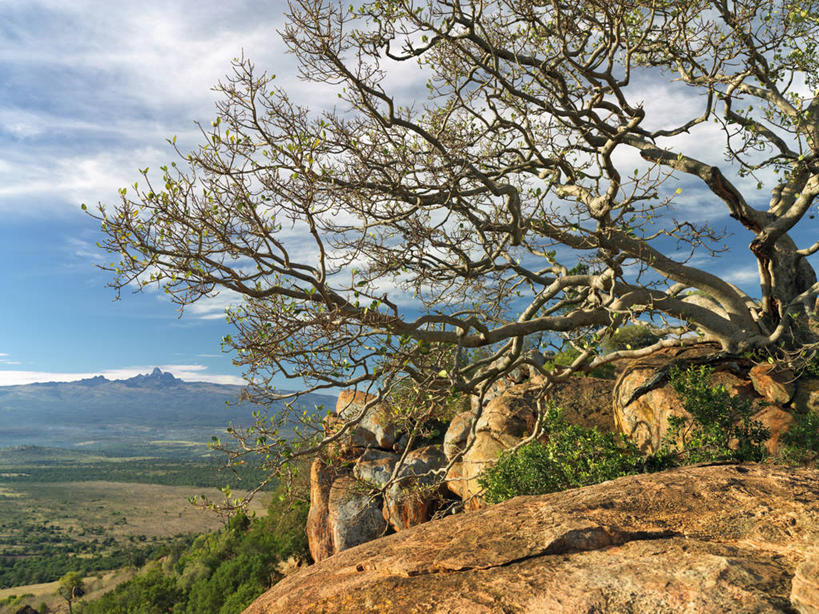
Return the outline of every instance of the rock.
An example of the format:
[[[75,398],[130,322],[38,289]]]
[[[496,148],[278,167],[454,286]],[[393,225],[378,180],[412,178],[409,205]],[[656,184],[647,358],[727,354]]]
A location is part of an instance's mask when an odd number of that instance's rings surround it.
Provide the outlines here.
[[[791,603],[800,614],[819,614],[819,546],[809,553],[805,560],[797,569],[792,584],[790,599]]]
[[[385,494],[383,513],[385,519],[397,532],[428,521],[431,517],[438,495],[438,487],[434,488],[440,481],[440,476],[426,474],[444,467],[448,464],[440,446],[428,446],[408,452],[397,475],[398,481],[390,486]]]
[[[362,545],[288,576],[255,601],[244,614],[327,614],[347,612],[486,614],[543,612],[608,614],[620,612],[724,614],[729,613],[815,611],[815,546],[819,537],[819,470],[750,464],[687,467],[657,474],[630,476],[584,488],[541,496],[521,497],[471,513],[445,517]]]
[[[468,440],[474,417],[479,411],[475,404],[470,411],[457,414],[451,423],[444,440],[444,452],[450,462],[461,449],[468,448],[461,461],[454,464],[447,476],[447,488],[462,498],[470,509],[480,508],[482,502],[478,494],[482,490],[476,479],[488,466],[496,461],[502,451],[516,444],[531,433],[537,417],[537,398],[545,382],[541,376],[537,376],[522,384],[510,386],[508,380],[501,380],[492,390],[492,394],[475,428],[475,437],[473,443]],[[573,377],[566,381],[557,383],[550,393],[551,399],[564,410],[564,417],[568,423],[590,428],[596,427],[605,432],[614,431],[614,423],[611,410],[611,396],[615,381],[588,377]]]
[[[443,447],[443,451],[448,461],[451,461],[466,446],[471,429],[476,413],[474,410],[469,410],[456,414],[452,420],[445,434]]]
[[[392,449],[397,453],[400,454],[406,449],[409,442],[409,438],[407,434],[403,433],[395,442]]]
[[[335,470],[320,459],[314,459],[311,468],[310,491],[310,506],[306,522],[305,531],[307,536],[310,553],[314,561],[318,562],[332,555],[335,551],[329,519],[329,510],[328,505],[331,486],[336,476]]]
[[[356,462],[353,470],[353,474],[355,478],[378,487],[382,487],[386,485],[392,475],[395,465],[399,457],[393,453],[378,450],[368,449]]]
[[[819,378],[802,378],[798,383],[797,388],[792,405],[794,412],[802,414],[810,412],[815,412],[819,413]]]
[[[446,476],[446,486],[448,490],[462,499],[464,499],[465,487],[465,482],[466,478],[464,474],[462,462],[455,462],[450,468]]]
[[[344,476],[335,480],[330,489],[328,504],[328,516],[334,552],[337,553],[372,540],[383,535],[388,527],[382,515],[382,497],[374,496],[356,480],[350,476]]]
[[[637,361],[623,371],[615,385],[613,393],[613,405],[614,421],[618,431],[626,435],[645,453],[657,452],[668,429],[669,416],[689,417],[668,380],[669,367],[674,363],[684,367],[687,361],[705,358],[715,350],[709,344],[685,348],[666,348]],[[741,396],[760,404],[762,400],[757,394],[747,374],[750,363],[741,365],[734,361],[713,364],[712,385],[723,385],[731,394]],[[763,407],[760,414],[767,422],[776,442],[783,433],[778,429],[791,423],[775,412],[764,413]]]
[[[38,610],[34,609],[31,605],[26,605],[21,608],[17,610],[16,610],[15,614],[39,614]]]
[[[475,428],[475,438],[463,456],[459,470],[462,481],[459,487],[462,498],[470,509],[475,509],[484,505],[478,494],[483,490],[478,482],[478,477],[486,467],[496,462],[501,452],[513,446],[534,430],[537,417],[535,394],[539,389],[528,382],[508,388],[503,394],[492,399],[484,409],[477,421]]]
[[[456,415],[451,422],[445,434],[443,448],[444,453],[448,462],[452,461],[458,453],[466,447],[477,410],[477,405],[473,409],[462,412]],[[446,477],[446,487],[459,497],[463,497],[464,491],[464,482],[463,461],[457,461],[450,469]]]
[[[787,405],[793,397],[795,391],[794,376],[793,372],[787,369],[778,371],[772,364],[758,364],[749,370],[749,377],[756,392],[769,403],[781,406]]]
[[[587,428],[595,427],[604,432],[611,432],[615,430],[614,420],[611,408],[611,401],[615,380],[580,376],[570,378],[566,381],[556,383],[550,397],[553,402],[564,411],[563,417],[568,423]]]
[[[393,426],[389,421],[389,417],[383,405],[375,405],[368,409],[363,418],[349,430],[349,435],[352,446],[359,447],[376,447],[384,449],[391,449],[395,442],[395,431]],[[361,391],[345,390],[339,394],[336,409],[336,415],[343,421],[353,420],[363,411],[366,404],[373,401],[376,397]]]
[[[779,450],[779,442],[782,437],[788,430],[794,419],[792,414],[776,406],[765,406],[751,418],[762,423],[770,431],[771,436],[765,444],[768,451],[771,456],[775,455]]]

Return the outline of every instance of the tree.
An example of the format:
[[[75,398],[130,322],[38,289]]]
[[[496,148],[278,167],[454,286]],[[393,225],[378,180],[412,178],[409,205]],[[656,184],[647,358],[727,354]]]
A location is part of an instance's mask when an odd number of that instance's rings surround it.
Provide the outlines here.
[[[296,104],[271,76],[241,57],[219,89],[218,118],[203,132],[203,145],[162,170],[161,181],[144,169],[142,183],[121,191],[121,202],[96,214],[107,236],[104,247],[121,260],[110,264],[116,289],[159,283],[180,307],[220,291],[232,291],[240,302],[227,315],[237,331],[225,340],[246,372],[254,400],[292,399],[308,391],[354,387],[373,391],[378,402],[409,381],[421,407],[452,394],[484,393],[498,377],[524,366],[543,371],[543,356],[530,348],[532,338],[571,344],[580,352],[569,368],[546,373],[552,379],[670,346],[712,340],[727,354],[754,352],[792,361],[815,352],[817,339],[808,319],[819,289],[810,259],[819,249],[812,210],[819,192],[819,75],[817,48],[819,3],[806,0],[381,0],[348,7],[328,0],[291,0],[282,37],[299,60],[304,80],[338,87],[339,109],[320,113]],[[736,231],[751,237],[748,249],[759,270],[759,295],[751,296],[713,271],[727,234],[684,213],[685,198],[724,215]],[[297,448],[273,428],[287,419],[282,415],[241,435],[244,451],[272,452],[273,465],[318,448]],[[657,339],[646,347],[602,350],[600,344],[628,323],[646,325]],[[400,66],[412,66],[426,78],[427,100],[403,99],[389,72]],[[652,115],[647,87],[660,84],[672,113]],[[721,135],[725,158],[715,165],[696,140]],[[269,384],[276,375],[307,383],[298,393],[279,393]],[[321,432],[307,414],[307,434]]]
[[[59,581],[58,594],[67,602],[70,614],[73,611],[73,603],[85,594],[85,588],[82,576],[79,572],[72,571],[65,574]]]

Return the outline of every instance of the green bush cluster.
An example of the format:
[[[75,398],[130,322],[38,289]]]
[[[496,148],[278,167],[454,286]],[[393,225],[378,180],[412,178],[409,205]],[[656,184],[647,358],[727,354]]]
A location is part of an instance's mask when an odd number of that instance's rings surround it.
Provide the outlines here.
[[[684,465],[716,461],[759,462],[769,456],[765,444],[771,433],[762,423],[751,418],[757,410],[749,399],[731,394],[723,385],[712,385],[713,368],[703,366],[685,369],[673,368],[670,373],[670,382],[690,417],[669,417],[669,429],[658,456],[662,465]]]
[[[600,432],[597,428],[589,429],[566,423],[560,410],[552,407],[545,414],[542,427],[546,442],[532,441],[513,452],[504,453],[496,464],[485,471],[479,478],[479,483],[485,490],[485,499],[490,503],[496,503],[518,495],[529,494],[542,494],[594,484],[607,480],[639,472],[642,465],[642,457],[638,449],[621,435]]]
[[[239,614],[279,576],[275,565],[293,556],[307,558],[307,543],[304,531],[308,505],[302,500],[292,505],[274,495],[268,515],[262,518],[249,518],[241,514],[234,517],[222,532],[199,536],[187,550],[169,554],[161,565],[153,563],[143,572],[94,602],[81,603],[75,611],[81,614]]]
[[[794,416],[794,421],[782,439],[782,447],[779,460],[788,464],[813,464],[819,468],[819,412],[811,411]]]

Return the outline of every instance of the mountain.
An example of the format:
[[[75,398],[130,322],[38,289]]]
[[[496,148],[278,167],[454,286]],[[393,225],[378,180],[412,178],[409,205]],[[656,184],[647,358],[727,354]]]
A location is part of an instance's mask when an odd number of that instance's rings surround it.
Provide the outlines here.
[[[208,443],[213,435],[222,436],[228,424],[246,425],[252,422],[252,411],[261,409],[274,414],[276,407],[262,408],[240,400],[241,386],[183,381],[157,368],[149,374],[143,374],[124,380],[112,380],[99,376],[73,382],[52,382],[0,387],[0,447],[31,445],[88,449],[98,451],[115,450],[121,454],[123,446],[139,450],[140,446],[195,442]],[[309,412],[316,406],[334,407],[335,396],[312,394],[300,401]]]

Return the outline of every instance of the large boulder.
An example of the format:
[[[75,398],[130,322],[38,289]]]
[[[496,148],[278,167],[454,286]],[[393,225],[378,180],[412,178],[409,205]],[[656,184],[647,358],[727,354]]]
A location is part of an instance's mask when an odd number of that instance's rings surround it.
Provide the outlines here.
[[[310,491],[310,506],[306,522],[305,531],[307,536],[310,553],[314,561],[318,562],[332,555],[335,551],[329,517],[329,503],[330,489],[336,476],[336,470],[320,459],[314,459],[311,468]]]
[[[335,553],[340,552],[384,535],[387,529],[387,524],[383,517],[382,510],[383,501],[380,496],[372,495],[367,488],[363,488],[360,482],[350,476],[344,476],[335,480],[331,486],[328,501],[328,518]]]
[[[750,464],[687,467],[657,474],[626,477],[590,487],[540,496],[521,497],[471,513],[445,517],[351,549],[285,578],[254,602],[244,614],[325,614],[353,612],[469,614],[614,612],[689,613],[708,614],[797,612],[814,614],[817,601],[815,548],[819,540],[819,470]]]
[[[775,365],[763,363],[756,365],[749,370],[748,375],[755,390],[766,402],[775,405],[784,406],[792,400],[795,390],[795,375],[790,369],[778,369]]]
[[[484,505],[480,495],[482,489],[477,479],[487,467],[495,463],[502,452],[517,444],[525,437],[531,434],[537,420],[538,403],[543,391],[544,379],[537,377],[521,384],[507,385],[489,401],[480,415],[476,407],[454,417],[444,439],[444,451],[450,462],[460,450],[466,450],[460,460],[453,465],[447,476],[447,487],[463,499],[469,509],[475,509]],[[603,431],[613,431],[614,427],[611,411],[611,395],[614,381],[588,377],[575,377],[563,382],[558,382],[548,393],[550,400],[563,409],[566,422],[587,428],[596,427]],[[472,423],[479,414],[472,438]]]
[[[452,491],[460,495],[469,509],[477,509],[483,505],[480,495],[482,489],[477,479],[486,467],[496,462],[502,452],[518,443],[533,431],[537,420],[537,408],[536,397],[539,387],[528,382],[510,387],[502,394],[492,399],[478,416],[474,431],[474,439],[467,448],[457,469],[457,486]],[[455,478],[454,474],[449,478]]]
[[[795,413],[819,412],[819,378],[803,378],[798,382],[792,405]]]
[[[395,465],[398,459],[398,455],[394,453],[373,449],[367,449],[356,461],[353,470],[354,477],[362,482],[375,488],[380,488],[387,484],[393,473]]]
[[[374,402],[376,397],[362,391],[350,390],[343,390],[338,396],[336,408],[336,424],[340,426],[345,422],[358,420],[348,431],[349,444],[356,448],[374,447],[384,449],[391,449],[396,441],[396,433],[387,411],[383,405]]]
[[[501,452],[518,443],[532,432],[537,416],[538,398],[543,391],[544,379],[538,376],[519,384],[511,384],[505,379],[494,387],[482,413],[474,402],[472,409],[456,415],[446,432],[443,449],[448,461],[452,461],[458,453],[465,452],[459,461],[455,462],[447,475],[447,488],[467,502],[467,508],[474,509],[483,504],[479,494],[481,490],[477,478],[487,467],[496,462]],[[564,410],[564,418],[569,423],[588,428],[596,427],[605,432],[615,430],[611,409],[611,397],[614,381],[590,377],[577,376],[556,384],[548,391],[549,399]],[[473,424],[478,416],[475,432],[472,437]]]

